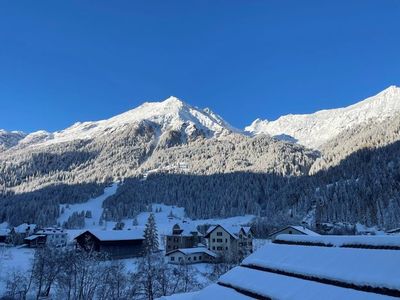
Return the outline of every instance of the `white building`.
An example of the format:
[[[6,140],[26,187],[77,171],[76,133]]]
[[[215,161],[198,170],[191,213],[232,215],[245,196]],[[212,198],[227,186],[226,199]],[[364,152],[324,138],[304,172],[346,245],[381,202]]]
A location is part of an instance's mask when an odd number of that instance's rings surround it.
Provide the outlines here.
[[[176,249],[166,253],[166,258],[167,256],[168,263],[177,264],[184,264],[205,263],[209,263],[214,261],[217,255],[213,252],[204,247],[195,247],[197,248],[192,248]]]
[[[232,228],[227,228],[221,225],[210,226],[205,236],[207,240],[208,244],[208,249],[216,253],[220,256],[226,257],[231,256],[231,258],[236,257],[244,257],[253,252],[253,233],[250,227],[238,227],[236,231]]]
[[[58,247],[63,247],[67,245],[68,236],[67,232],[63,229],[61,228],[57,228],[49,227],[40,230],[36,232],[36,235],[40,236],[41,235],[46,237],[46,244],[47,246]]]

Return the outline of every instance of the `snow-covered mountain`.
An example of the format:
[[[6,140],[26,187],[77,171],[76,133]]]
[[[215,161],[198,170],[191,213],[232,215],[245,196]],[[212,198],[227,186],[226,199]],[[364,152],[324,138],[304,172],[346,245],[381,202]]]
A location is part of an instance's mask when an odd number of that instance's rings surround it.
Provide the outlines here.
[[[312,114],[294,115],[290,114],[282,117],[274,121],[270,121],[258,119],[244,129],[247,131],[256,134],[264,133],[281,139],[294,141],[308,147],[317,149],[326,142],[334,138],[344,130],[373,121],[383,121],[391,117],[399,115],[400,111],[400,88],[395,86],[391,86],[378,94],[348,107],[342,108],[318,111]]]
[[[134,124],[138,124],[145,122],[156,125],[160,130],[159,134],[161,135],[166,132],[177,131],[183,133],[185,137],[194,137],[201,135],[207,138],[216,137],[239,131],[230,125],[219,116],[207,108],[203,110],[187,104],[175,97],[171,97],[161,102],[147,102],[134,109],[106,120],[86,122],[79,122],[64,130],[52,133],[44,131],[40,131],[29,134],[25,134],[20,132],[6,132],[0,131],[0,147],[3,143],[5,148],[10,148],[16,146],[20,148],[35,145],[42,145],[96,138],[123,130]]]
[[[26,134],[20,131],[11,131],[11,132],[0,129],[0,152],[3,150],[7,149],[16,145],[26,136]]]

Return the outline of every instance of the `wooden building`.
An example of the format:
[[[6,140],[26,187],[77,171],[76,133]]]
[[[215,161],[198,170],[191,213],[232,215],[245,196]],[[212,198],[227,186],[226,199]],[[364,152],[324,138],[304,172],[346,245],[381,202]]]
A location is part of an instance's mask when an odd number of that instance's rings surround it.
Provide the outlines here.
[[[114,230],[110,231],[92,230],[88,230],[79,235],[75,239],[78,247],[86,251],[94,251],[106,254],[108,258],[113,259],[140,257],[143,253],[144,239],[143,234],[143,230]]]

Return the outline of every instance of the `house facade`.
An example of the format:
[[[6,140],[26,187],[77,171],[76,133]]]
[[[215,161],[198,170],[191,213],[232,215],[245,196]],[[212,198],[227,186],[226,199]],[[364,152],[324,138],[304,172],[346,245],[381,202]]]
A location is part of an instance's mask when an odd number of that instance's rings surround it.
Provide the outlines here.
[[[88,230],[74,238],[78,248],[88,252],[94,251],[101,253],[108,257],[106,258],[115,259],[139,257],[143,254],[144,246],[143,230],[114,230],[110,231]]]
[[[206,240],[207,238],[208,249],[216,253],[221,257],[229,258],[240,258],[244,257],[253,252],[253,231],[248,227],[240,227],[239,232],[235,232],[231,229],[228,229],[220,225],[216,225],[209,228],[205,236]]]
[[[166,253],[166,256],[168,263],[175,264],[185,264],[206,263],[211,263],[216,259],[217,255],[213,252],[204,247],[198,247],[196,248],[177,249]]]
[[[173,250],[180,249],[193,248],[204,242],[203,236],[197,230],[193,229],[189,229],[181,228],[180,224],[175,224],[172,229],[172,234],[165,236],[166,242],[166,253]]]

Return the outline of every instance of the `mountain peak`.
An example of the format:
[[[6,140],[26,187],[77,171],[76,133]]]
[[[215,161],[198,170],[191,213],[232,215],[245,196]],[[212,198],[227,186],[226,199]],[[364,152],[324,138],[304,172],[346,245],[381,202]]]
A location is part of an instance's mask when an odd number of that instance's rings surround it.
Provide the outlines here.
[[[263,121],[259,119],[255,120],[251,125],[246,127],[245,130],[254,134],[264,133],[279,138],[282,136],[289,137],[301,144],[305,146],[317,149],[326,142],[341,133],[341,132],[354,126],[369,122],[371,120],[380,121],[400,114],[400,88],[393,85],[375,95],[357,103],[343,108],[332,109],[319,111],[311,114],[292,114],[281,117],[274,121]]]

